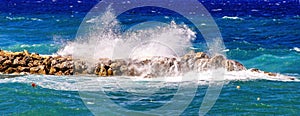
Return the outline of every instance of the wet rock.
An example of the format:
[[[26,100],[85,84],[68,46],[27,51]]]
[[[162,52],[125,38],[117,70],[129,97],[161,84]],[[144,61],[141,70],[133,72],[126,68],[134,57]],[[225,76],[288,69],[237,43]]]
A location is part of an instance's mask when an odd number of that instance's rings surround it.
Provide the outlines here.
[[[128,69],[126,65],[122,65],[120,68],[121,73],[127,72]]]
[[[51,61],[51,66],[53,66],[59,63],[58,62],[58,61],[54,59],[54,60]]]
[[[21,56],[23,56],[23,52],[13,52],[11,53],[10,54],[10,55],[18,57]]]
[[[251,72],[260,72],[260,70],[255,68],[250,69]]]
[[[19,64],[20,57],[16,57],[13,61],[13,65],[19,65],[20,63]]]
[[[30,70],[30,74],[37,74],[39,70],[39,68],[37,67],[31,67]]]
[[[66,70],[64,73],[64,75],[72,75],[73,73],[74,72],[70,69],[71,70]]]
[[[7,59],[8,58],[4,56],[0,56],[0,64],[4,64],[2,63],[5,62]]]
[[[26,66],[26,61],[22,60],[20,60],[19,63],[19,65],[24,66]]]
[[[4,72],[8,67],[9,69],[9,66],[5,65],[0,65],[0,72]]]
[[[50,76],[51,75],[54,75],[56,73],[56,69],[53,67],[51,67],[49,71]]]
[[[25,67],[19,66],[17,67],[18,71],[23,72],[29,72],[30,70],[30,68],[29,67]]]
[[[128,72],[128,76],[135,76],[135,72],[134,68],[130,68]]]
[[[107,76],[107,71],[104,64],[101,64],[100,66],[100,70],[98,74],[98,75],[103,76]]]
[[[146,74],[148,75],[144,76],[144,78],[152,78],[156,76],[153,74]]]
[[[27,72],[21,72],[18,74],[23,75],[29,75],[29,73]]]
[[[227,71],[234,71],[235,69],[235,68],[234,64],[232,60],[227,60],[226,63],[226,67]]]
[[[109,68],[107,71],[107,75],[109,76],[113,76],[113,72],[112,68]]]
[[[63,74],[63,72],[61,71],[57,71],[59,72],[55,73],[55,75],[60,76],[64,75]]]
[[[181,58],[182,61],[188,61],[190,59],[194,58],[195,54],[195,52],[194,51],[190,51],[190,52],[186,54],[182,57]]]
[[[6,74],[10,74],[16,72],[17,69],[12,67],[8,67],[10,68],[6,69],[4,73]]]
[[[32,54],[29,56],[35,60],[40,60],[41,58],[42,57],[38,55],[40,54]]]
[[[23,61],[26,63],[24,64],[28,64],[31,60],[32,62],[32,58],[29,56],[24,56],[22,60]]]
[[[27,66],[29,67],[33,67],[34,66],[32,61],[30,61]]]
[[[45,68],[45,66],[44,65],[40,65],[39,67],[38,65],[39,72],[38,70],[38,74],[41,74],[46,75],[47,74]]]
[[[225,64],[226,60],[225,57],[221,55],[216,55],[218,56],[213,56],[215,57],[211,58],[210,63],[211,68],[215,69],[218,68],[225,68],[225,66],[226,62]]]
[[[25,56],[29,56],[31,54],[26,50],[24,50],[23,53]]]
[[[263,72],[269,76],[277,76],[277,74],[269,72]]]
[[[12,61],[10,60],[6,60],[3,64],[3,65],[8,66],[12,65]]]
[[[65,63],[63,62],[67,61],[67,58],[62,57],[60,56],[57,60],[58,63]]]
[[[244,65],[238,62],[233,60],[236,67],[235,70],[238,71],[246,70],[247,69],[243,66]]]
[[[13,72],[12,75],[19,75],[21,73],[19,72]]]
[[[32,66],[39,66],[40,62],[39,60],[34,60],[32,64],[34,65]]]
[[[206,53],[202,52],[199,52],[197,53],[196,54],[194,58],[197,60],[198,59],[205,59],[203,58],[208,59],[209,57]]]

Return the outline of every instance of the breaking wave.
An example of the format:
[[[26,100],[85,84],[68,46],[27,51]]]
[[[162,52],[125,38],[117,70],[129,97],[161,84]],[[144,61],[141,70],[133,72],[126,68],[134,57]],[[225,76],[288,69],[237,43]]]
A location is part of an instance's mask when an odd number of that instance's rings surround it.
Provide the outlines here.
[[[123,85],[127,82],[126,86],[136,86],[139,84],[143,84],[143,85],[147,84],[156,85],[169,84],[181,82],[194,83],[198,83],[198,85],[208,85],[212,78],[210,71],[203,72],[197,73],[197,79],[193,80],[184,80],[182,76],[168,77],[151,78],[131,77],[121,77],[99,78],[92,77],[84,76],[86,77],[76,76],[59,76],[31,75],[19,77],[11,78],[0,79],[0,83],[24,83],[29,85],[30,87],[32,82],[36,83],[39,87],[57,90],[72,91],[99,91],[101,85],[113,84],[109,86]],[[238,71],[226,72],[224,76],[224,80],[225,84],[231,81],[245,81],[258,80],[256,79],[263,80],[277,81],[288,82],[300,82],[299,78],[295,78],[295,80],[290,80],[290,76],[279,75],[275,76],[269,76],[262,73],[251,72],[249,69],[244,71]],[[132,83],[130,84],[128,85],[128,83]]]
[[[224,16],[221,18],[223,19],[236,20],[245,20],[243,18],[237,17]]]
[[[157,56],[161,56],[172,57],[184,55],[192,45],[191,41],[193,41],[196,37],[196,33],[194,32],[185,25],[180,25],[175,23],[175,21],[170,22],[170,24],[166,25],[157,25],[152,28],[148,28],[136,30],[135,31],[131,30],[123,33],[120,30],[120,25],[118,21],[113,19],[116,17],[111,8],[107,8],[107,11],[101,16],[91,18],[84,21],[84,24],[89,25],[88,29],[92,30],[82,36],[77,36],[76,40],[68,43],[65,47],[58,51],[57,54],[62,55],[72,55],[73,57],[87,59],[85,60],[93,62],[99,58],[117,58],[115,57],[123,58],[127,56],[123,53],[128,53],[131,58],[135,58]],[[139,26],[137,25],[131,28]]]

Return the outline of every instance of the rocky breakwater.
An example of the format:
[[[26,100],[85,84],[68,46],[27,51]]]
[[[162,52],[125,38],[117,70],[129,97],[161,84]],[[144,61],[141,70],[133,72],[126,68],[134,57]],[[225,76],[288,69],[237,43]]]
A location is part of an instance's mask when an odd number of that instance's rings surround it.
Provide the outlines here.
[[[240,63],[236,61],[227,59],[221,55],[210,57],[205,53],[201,52],[196,53],[192,51],[179,58],[175,58],[161,57],[160,56],[148,58],[140,59],[120,59],[116,60],[104,59],[100,59],[96,66],[94,70],[94,74],[101,76],[109,76],[113,75],[120,76],[140,76],[148,78],[162,76],[176,76],[181,75],[189,71],[198,71],[196,72],[206,71],[213,68],[224,68],[228,71],[237,71],[246,70],[246,68]]]
[[[93,64],[85,62],[79,59],[74,59],[70,56],[44,56],[26,51],[20,52],[7,52],[0,49],[0,74],[12,74],[19,75],[30,74],[53,75],[66,75],[89,74],[101,76],[141,76],[147,78],[162,76],[176,76],[181,75],[189,71],[198,71],[196,72],[206,71],[211,69],[222,68],[226,69],[228,71],[243,71],[247,70],[242,64],[236,61],[227,59],[223,56],[219,55],[212,57],[203,52],[198,52],[196,53],[192,51],[188,53],[181,57],[177,58],[160,57],[160,56],[148,58],[138,59],[116,59],[100,58],[98,62]],[[261,71],[258,69],[250,69],[250,71],[258,73],[263,73],[269,76],[277,76],[277,74],[263,71]]]
[[[65,57],[59,56],[42,56],[38,54],[33,53],[29,53],[29,52],[25,50],[22,52],[8,52],[1,50],[0,51],[0,72],[3,74],[17,74],[15,75],[22,74],[20,75],[28,74],[32,74],[53,75],[69,75],[73,74],[73,64],[74,64],[71,57],[69,56],[63,56]]]

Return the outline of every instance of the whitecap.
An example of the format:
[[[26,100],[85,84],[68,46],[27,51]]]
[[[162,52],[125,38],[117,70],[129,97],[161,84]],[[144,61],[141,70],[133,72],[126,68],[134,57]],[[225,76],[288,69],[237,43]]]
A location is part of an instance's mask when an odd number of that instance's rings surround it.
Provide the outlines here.
[[[226,19],[235,20],[245,20],[243,18],[237,17],[224,16],[223,15],[222,19]]]
[[[212,9],[211,11],[217,12],[218,11],[222,11],[222,9]]]
[[[199,24],[202,26],[206,26],[206,24],[204,23]]]
[[[30,47],[30,45],[24,44],[20,45],[21,48]]]
[[[27,18],[23,17],[8,17],[7,15],[6,19],[14,21],[17,20],[25,20]]]
[[[223,52],[229,52],[231,50],[227,49],[224,49]]]
[[[36,18],[30,18],[30,20],[35,21],[44,21],[42,19]]]
[[[298,52],[300,52],[300,48],[296,47],[295,47],[292,49]]]

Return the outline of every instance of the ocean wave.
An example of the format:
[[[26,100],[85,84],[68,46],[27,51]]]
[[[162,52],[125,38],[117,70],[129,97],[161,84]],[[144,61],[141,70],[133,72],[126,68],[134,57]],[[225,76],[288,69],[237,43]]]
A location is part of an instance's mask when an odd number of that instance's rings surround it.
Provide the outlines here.
[[[237,17],[224,16],[223,15],[222,19],[235,20],[245,20],[243,18]]]
[[[33,17],[33,18],[19,17],[12,17],[6,16],[5,18],[12,21],[26,20],[37,21],[44,21],[42,19],[36,18]]]
[[[292,49],[298,52],[300,52],[300,48],[296,47],[295,47]]]
[[[61,45],[57,44],[49,43],[51,44],[44,43],[46,44],[18,44],[11,46],[4,47],[0,48],[6,51],[15,52],[19,52],[24,50],[28,50],[29,52],[33,52],[41,54],[47,54],[49,55],[54,53],[59,49]]]
[[[222,11],[222,9],[211,9],[211,11],[215,12],[220,11]]]
[[[253,12],[258,12],[260,10],[255,9],[250,10]]]
[[[44,47],[48,46],[53,47],[57,45],[54,44],[16,44],[16,45],[8,47],[8,48],[12,49],[25,48],[31,48],[40,47]]]

